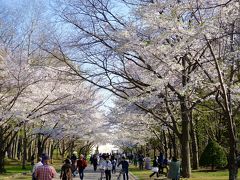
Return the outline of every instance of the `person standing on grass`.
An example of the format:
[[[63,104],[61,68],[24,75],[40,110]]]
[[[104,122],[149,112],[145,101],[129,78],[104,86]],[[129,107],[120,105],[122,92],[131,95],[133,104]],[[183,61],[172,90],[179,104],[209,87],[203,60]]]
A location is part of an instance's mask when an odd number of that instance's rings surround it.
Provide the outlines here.
[[[181,164],[180,161],[178,161],[176,157],[173,157],[171,162],[169,163],[169,167],[168,178],[169,178],[173,180],[179,180],[180,178],[180,168]]]
[[[121,165],[122,165],[123,179],[124,180],[128,180],[129,179],[128,175],[129,165],[128,160],[127,162],[124,155],[122,158],[122,161],[118,163],[118,168],[120,164]]]
[[[142,170],[143,170],[144,158],[145,157],[141,154],[140,154],[138,159],[139,165],[139,169]]]
[[[84,170],[87,166],[87,161],[85,160],[83,155],[81,153],[79,160],[77,160],[77,167],[79,172],[80,180],[83,180],[84,176]]]
[[[42,166],[38,166],[36,169],[35,174],[36,179],[39,180],[52,180],[55,176],[56,178],[56,173],[57,175],[55,168],[49,165],[50,164],[50,160],[49,156],[45,155],[43,162],[44,162]]]

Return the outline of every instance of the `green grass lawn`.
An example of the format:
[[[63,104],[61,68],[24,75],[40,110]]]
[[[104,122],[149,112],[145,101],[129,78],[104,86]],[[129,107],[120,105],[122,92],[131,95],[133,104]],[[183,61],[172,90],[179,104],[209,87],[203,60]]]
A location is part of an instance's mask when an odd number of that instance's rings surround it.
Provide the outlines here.
[[[25,170],[22,169],[21,162],[20,162],[16,160],[6,159],[5,162],[5,168],[7,172],[3,174],[0,174],[0,180],[14,180],[12,179],[21,180],[19,179],[26,180],[30,180],[32,179],[31,174],[31,170],[32,168],[30,164],[27,165]],[[60,169],[62,165],[62,161],[60,160],[54,160],[52,165],[55,167],[56,171],[60,171]]]
[[[211,172],[204,170],[200,171],[193,171],[192,173],[192,177],[188,180],[227,180],[228,178],[228,170],[220,170],[215,172]],[[139,180],[148,180],[150,179],[149,176],[152,172],[151,170],[140,170],[136,167],[132,166],[131,165],[129,169],[132,173],[132,174],[139,178]]]
[[[1,175],[0,176],[0,180],[14,179],[19,180],[17,179],[31,180],[31,166],[29,164],[27,165],[25,170],[23,170],[20,162],[16,160],[6,159],[5,162],[6,173],[5,173]]]

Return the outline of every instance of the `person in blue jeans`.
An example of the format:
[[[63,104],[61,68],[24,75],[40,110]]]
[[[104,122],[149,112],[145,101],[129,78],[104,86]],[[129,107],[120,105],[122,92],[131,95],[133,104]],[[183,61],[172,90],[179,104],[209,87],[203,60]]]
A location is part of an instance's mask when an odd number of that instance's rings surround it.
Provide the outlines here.
[[[85,160],[83,155],[80,155],[80,158],[77,162],[77,167],[79,172],[80,180],[83,180],[84,176],[84,170],[87,166],[87,161]]]
[[[128,175],[128,171],[129,165],[128,160],[127,162],[124,156],[122,158],[122,162],[121,160],[118,164],[118,168],[121,164],[122,166],[123,176],[123,180],[128,180],[129,179]]]

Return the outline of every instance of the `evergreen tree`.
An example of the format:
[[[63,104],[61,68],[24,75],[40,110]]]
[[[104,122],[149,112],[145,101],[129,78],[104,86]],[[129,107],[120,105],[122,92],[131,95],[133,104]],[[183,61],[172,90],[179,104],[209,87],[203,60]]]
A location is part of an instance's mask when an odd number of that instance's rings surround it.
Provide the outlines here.
[[[201,166],[207,166],[211,165],[212,169],[213,170],[215,166],[219,167],[223,167],[227,165],[227,158],[226,154],[224,150],[218,143],[213,141],[209,141],[208,145],[207,145],[202,154],[200,158],[200,162],[199,162]]]

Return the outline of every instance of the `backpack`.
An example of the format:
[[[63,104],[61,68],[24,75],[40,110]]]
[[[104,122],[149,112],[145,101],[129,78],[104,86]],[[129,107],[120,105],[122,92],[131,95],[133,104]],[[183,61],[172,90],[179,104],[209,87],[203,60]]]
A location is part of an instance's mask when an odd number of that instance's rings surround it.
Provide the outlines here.
[[[83,168],[85,169],[87,166],[87,161],[85,159],[83,162]]]
[[[69,180],[71,177],[72,172],[71,171],[71,167],[66,167],[63,169],[62,180]]]

